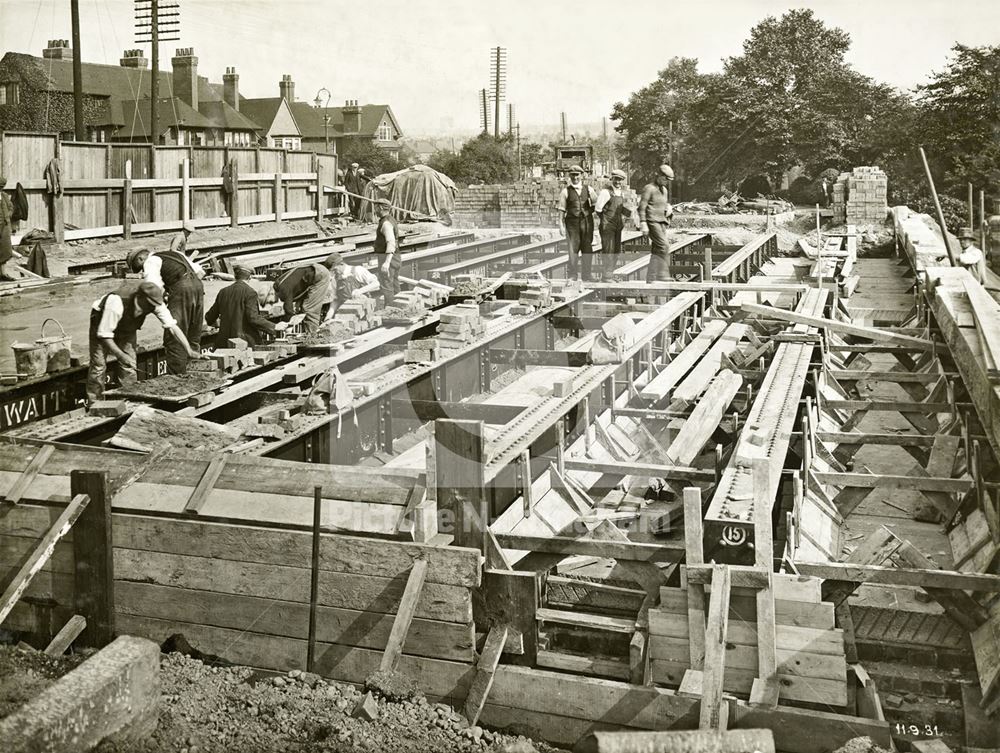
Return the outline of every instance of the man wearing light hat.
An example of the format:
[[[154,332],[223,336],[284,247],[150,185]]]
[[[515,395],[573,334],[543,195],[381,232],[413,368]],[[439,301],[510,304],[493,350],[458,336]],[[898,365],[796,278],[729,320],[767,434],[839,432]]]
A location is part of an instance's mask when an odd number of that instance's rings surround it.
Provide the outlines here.
[[[265,335],[275,336],[276,326],[260,313],[258,293],[248,282],[253,275],[253,269],[238,264],[234,269],[235,282],[219,291],[213,304],[206,313],[205,320],[211,326],[219,325],[218,341],[225,344],[229,339],[240,338],[252,346],[262,341]]]
[[[357,298],[379,290],[380,286],[378,278],[361,265],[348,265],[339,252],[333,252],[322,263],[331,271],[332,277],[331,283],[333,288],[332,302],[325,319],[330,320],[341,305],[351,298]]]
[[[123,385],[136,382],[137,377],[136,367],[137,335],[149,313],[153,313],[161,323],[186,350],[186,355],[191,358],[200,358],[200,354],[189,345],[164,302],[162,289],[149,281],[130,280],[112,293],[107,294],[94,302],[90,314],[89,341],[89,362],[86,390],[88,402],[99,400],[103,396],[108,357],[113,355],[117,360],[119,382]],[[129,263],[131,272],[141,272],[145,250],[129,253]]]
[[[385,199],[378,199],[375,204],[375,211],[378,218],[374,246],[374,251],[379,262],[377,277],[384,300],[384,306],[390,306],[394,298],[400,291],[399,273],[401,265],[401,251],[399,247],[399,240],[397,224],[391,213],[391,204]]]
[[[558,205],[562,218],[564,233],[567,239],[569,256],[567,274],[568,279],[581,279],[579,255],[582,255],[582,278],[589,280],[591,275],[591,263],[593,232],[593,218],[597,197],[592,187],[585,185],[582,180],[583,171],[581,167],[574,165],[569,170],[569,183],[561,192]]]
[[[601,189],[596,202],[595,210],[600,219],[601,250],[603,263],[602,268],[602,280],[612,282],[614,269],[618,266],[620,260],[622,236],[625,221],[631,214],[632,209],[625,204],[625,187],[626,173],[618,168],[611,172],[611,184]]]
[[[674,211],[669,200],[669,184],[674,180],[674,172],[669,164],[661,164],[653,181],[643,188],[638,210],[641,230],[644,236],[648,237],[652,244],[649,264],[647,267],[646,282],[660,281],[669,279],[669,268],[667,230]]]
[[[984,281],[986,268],[985,255],[975,244],[976,234],[972,228],[966,227],[959,230],[958,237],[962,251],[959,257],[960,264],[971,273],[974,278],[981,283]]]
[[[167,304],[179,328],[185,335],[186,340],[195,350],[199,350],[204,314],[204,287],[201,280],[205,273],[201,266],[195,263],[193,258],[197,253],[197,249],[189,249],[188,240],[195,227],[190,221],[185,221],[181,231],[172,239],[170,249],[150,255],[143,266],[144,279],[163,288],[167,297]],[[164,336],[164,346],[166,353],[167,371],[171,374],[186,374],[188,356],[186,350],[168,329]]]

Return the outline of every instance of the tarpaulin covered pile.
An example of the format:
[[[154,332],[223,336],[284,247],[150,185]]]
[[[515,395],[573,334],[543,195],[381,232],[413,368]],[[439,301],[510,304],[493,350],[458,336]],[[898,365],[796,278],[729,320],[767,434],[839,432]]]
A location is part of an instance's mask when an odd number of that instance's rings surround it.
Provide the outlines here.
[[[451,225],[451,214],[454,210],[456,189],[454,182],[447,176],[425,165],[416,165],[396,172],[383,174],[374,178],[365,189],[366,198],[377,199],[386,198],[394,208],[393,213],[398,220],[435,220],[447,225]],[[363,220],[374,221],[373,205],[366,201]]]

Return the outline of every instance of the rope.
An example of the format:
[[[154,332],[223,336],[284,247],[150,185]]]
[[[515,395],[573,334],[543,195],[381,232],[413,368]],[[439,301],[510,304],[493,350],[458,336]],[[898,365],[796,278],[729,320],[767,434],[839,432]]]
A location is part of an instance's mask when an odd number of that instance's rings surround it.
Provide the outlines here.
[[[390,208],[401,213],[412,215],[420,219],[438,222],[438,218],[411,210],[395,206],[390,204]],[[352,193],[341,187],[337,187],[338,191],[343,193],[348,196],[372,203],[380,202],[380,199],[368,197]]]

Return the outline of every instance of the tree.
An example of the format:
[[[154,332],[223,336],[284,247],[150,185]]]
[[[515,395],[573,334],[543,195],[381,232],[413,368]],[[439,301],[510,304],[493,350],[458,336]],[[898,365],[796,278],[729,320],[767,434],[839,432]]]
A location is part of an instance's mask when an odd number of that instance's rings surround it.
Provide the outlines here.
[[[940,184],[938,188],[962,197],[968,181],[977,186],[996,186],[1000,181],[1000,68],[1000,46],[972,47],[956,44],[952,49],[954,56],[943,71],[933,74],[930,83],[918,87],[920,119],[916,143],[924,143]]]
[[[539,143],[533,142],[522,142],[521,147],[521,163],[526,172],[530,172],[534,167],[539,165],[551,158],[551,151],[546,147]]]
[[[395,158],[387,151],[377,146],[370,139],[351,139],[339,155],[339,166],[346,167],[355,162],[365,169],[369,176],[373,177],[385,173],[394,172],[403,168],[406,164]]]
[[[516,154],[509,136],[496,140],[491,136],[484,133],[464,144],[458,154],[439,151],[432,155],[428,162],[429,166],[449,176],[458,184],[483,183],[492,184],[509,182],[515,179],[517,174]]]
[[[693,58],[673,57],[659,74],[655,81],[631,95],[628,103],[615,103],[611,116],[620,123],[615,129],[624,137],[619,147],[620,156],[629,162],[639,175],[651,175],[659,164],[670,161],[672,146],[685,140],[690,134],[688,115],[693,105],[703,97],[709,76],[697,72],[697,60]]]

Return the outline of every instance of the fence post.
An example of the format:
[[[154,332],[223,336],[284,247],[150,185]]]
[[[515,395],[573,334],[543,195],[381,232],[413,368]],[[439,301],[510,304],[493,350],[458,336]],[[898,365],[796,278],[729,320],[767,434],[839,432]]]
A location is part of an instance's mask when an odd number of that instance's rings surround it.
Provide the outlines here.
[[[70,475],[71,495],[87,494],[91,500],[75,524],[73,531],[73,544],[75,568],[74,587],[74,612],[86,618],[87,626],[79,641],[79,645],[100,648],[114,640],[114,619],[115,607],[112,538],[112,498],[108,491],[108,473],[104,471],[85,471],[73,470]]]
[[[122,201],[122,214],[123,236],[126,239],[130,239],[132,235],[132,160],[126,160],[124,167],[125,176],[123,184]]]
[[[182,163],[182,176],[181,219],[183,223],[191,219],[190,210],[191,210],[190,193],[190,160],[186,157]]]
[[[314,154],[314,160],[316,175],[317,214],[316,215],[318,221],[324,219],[324,205],[325,201],[322,162],[319,158],[319,156]]]
[[[155,145],[149,145],[149,177],[153,179],[157,178],[157,154]],[[150,222],[157,222],[157,192],[155,187],[150,189]]]
[[[282,219],[283,207],[284,203],[282,193],[282,174],[278,172],[274,174],[273,193],[273,209],[275,216],[275,221],[279,223]]]
[[[50,194],[53,233],[56,243],[62,243],[64,240],[64,226],[63,197],[62,192]],[[58,136],[55,136],[55,158],[59,160],[61,168],[61,143]]]
[[[238,161],[234,159],[230,161],[233,190],[230,196],[229,205],[229,209],[231,221],[231,227],[235,228],[238,227],[239,213],[239,172]],[[227,150],[227,160],[229,159]]]

